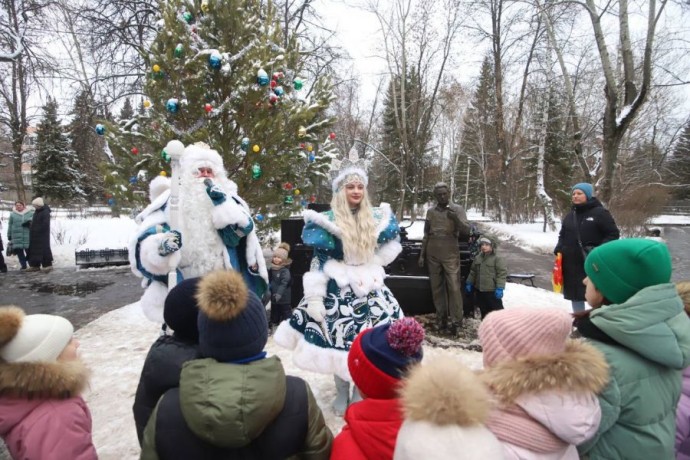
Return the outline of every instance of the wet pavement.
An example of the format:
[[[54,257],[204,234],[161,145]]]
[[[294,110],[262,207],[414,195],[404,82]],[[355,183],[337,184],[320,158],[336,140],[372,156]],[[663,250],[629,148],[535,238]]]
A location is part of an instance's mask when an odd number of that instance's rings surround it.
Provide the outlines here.
[[[56,268],[47,273],[41,272],[10,271],[0,275],[0,305],[16,305],[21,307],[29,314],[41,313],[63,315],[78,329],[108,312],[138,300],[143,292],[140,286],[140,279],[134,276],[128,265],[119,267],[80,269],[74,267],[66,268]]]

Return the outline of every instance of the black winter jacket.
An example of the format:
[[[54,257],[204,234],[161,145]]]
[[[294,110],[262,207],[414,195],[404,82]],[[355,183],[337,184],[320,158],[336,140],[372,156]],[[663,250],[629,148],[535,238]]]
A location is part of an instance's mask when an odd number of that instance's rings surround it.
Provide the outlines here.
[[[288,266],[285,266],[278,270],[270,269],[269,274],[270,283],[271,301],[276,304],[291,305],[291,274]]]
[[[50,243],[50,219],[51,209],[46,205],[36,208],[31,222],[30,231],[30,244],[28,252],[28,257],[30,265],[34,266],[51,264],[53,259]]]
[[[198,345],[180,340],[173,335],[165,335],[158,338],[151,347],[148,353],[143,367],[134,402],[133,411],[139,444],[142,444],[144,429],[161,396],[168,390],[179,386],[180,376],[182,366],[185,362],[199,358]]]
[[[584,269],[584,258],[578,242],[578,226],[581,243],[586,252],[606,242],[618,239],[621,234],[610,212],[604,208],[597,198],[591,198],[585,203],[573,206],[572,211],[563,218],[558,243],[553,253],[561,252],[563,256],[562,260],[563,272],[563,293],[566,300],[585,301],[585,287],[582,282],[586,276]]]

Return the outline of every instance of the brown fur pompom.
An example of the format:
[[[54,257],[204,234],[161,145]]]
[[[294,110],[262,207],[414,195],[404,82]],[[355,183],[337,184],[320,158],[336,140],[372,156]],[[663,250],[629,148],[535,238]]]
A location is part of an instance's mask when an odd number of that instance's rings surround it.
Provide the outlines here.
[[[248,296],[248,289],[241,274],[232,270],[221,270],[212,272],[202,277],[198,285],[196,297],[200,310],[204,312],[210,319],[217,321],[227,321],[239,315],[246,307]]]
[[[5,307],[0,307],[0,347],[5,345],[15,337],[22,323],[25,314],[21,308],[14,306],[7,306]]]
[[[675,284],[679,295],[683,301],[686,314],[690,315],[690,281],[682,281]]]
[[[286,242],[282,242],[278,245],[278,249],[279,248],[285,249],[289,254],[290,249],[290,245]]]
[[[490,408],[490,394],[488,390],[473,372],[455,359],[447,357],[440,357],[427,364],[418,365],[413,368],[404,382],[401,391],[401,397],[402,405],[406,418],[415,421],[426,421],[442,426],[448,425],[473,426],[482,424],[487,418]]]

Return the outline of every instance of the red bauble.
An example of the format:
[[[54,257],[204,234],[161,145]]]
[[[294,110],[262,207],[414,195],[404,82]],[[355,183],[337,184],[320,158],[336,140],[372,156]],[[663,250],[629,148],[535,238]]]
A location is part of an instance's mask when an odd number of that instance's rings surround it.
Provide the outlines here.
[[[213,109],[212,105],[210,103],[206,103],[204,106],[206,113],[210,113]]]
[[[288,182],[284,184],[283,187],[285,190],[289,191],[293,189],[293,184],[292,184],[289,182]]]
[[[316,197],[315,195],[311,195],[309,200],[311,203],[315,203],[316,201]]]
[[[271,80],[270,85],[271,88],[275,88],[277,85],[277,81],[275,80]]]
[[[273,73],[272,78],[273,82],[274,81],[280,80],[278,79],[282,77],[281,76],[280,73],[276,72],[277,73]]]
[[[333,132],[332,131],[329,135],[329,137],[331,140],[335,140],[336,136],[337,135]]]
[[[273,94],[272,93],[269,97],[269,101],[271,104],[275,104],[278,100],[279,99],[277,95]]]
[[[137,147],[133,147],[131,150],[131,153],[134,155],[138,155],[139,151]]]
[[[305,149],[306,148],[306,144],[304,143],[300,143],[300,147],[301,149]]]

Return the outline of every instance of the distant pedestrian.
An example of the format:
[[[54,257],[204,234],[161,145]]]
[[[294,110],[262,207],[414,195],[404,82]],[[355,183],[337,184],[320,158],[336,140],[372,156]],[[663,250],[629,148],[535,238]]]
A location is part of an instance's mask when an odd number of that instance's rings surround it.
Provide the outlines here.
[[[40,196],[32,201],[35,211],[30,226],[30,240],[28,254],[28,262],[30,266],[26,271],[40,271],[42,266],[45,272],[52,270],[52,266],[53,258],[50,243],[50,217],[51,211],[48,205],[46,205]]]
[[[92,421],[89,409],[81,395],[88,384],[88,371],[77,355],[78,341],[73,338],[73,325],[67,320],[58,316],[41,314],[25,315],[23,310],[17,307],[0,307],[0,435],[4,440],[12,458],[32,460],[94,460],[98,457],[92,441]]]
[[[506,285],[507,271],[506,265],[504,261],[497,253],[491,240],[485,237],[478,239],[480,246],[480,252],[476,257],[472,264],[467,280],[465,289],[468,294],[476,293],[476,303],[480,309],[482,320],[492,311],[503,309],[502,297]]]
[[[13,254],[18,256],[21,267],[21,271],[27,269],[28,251],[30,243],[30,226],[34,214],[34,210],[26,207],[24,202],[17,201],[9,219],[8,240],[11,241]]]
[[[271,307],[270,322],[271,326],[278,326],[282,321],[290,318],[291,314],[291,286],[292,282],[289,268],[292,262],[289,256],[290,247],[288,243],[283,242],[274,250],[269,272],[271,299]]]
[[[611,214],[594,195],[593,185],[586,183],[577,183],[572,188],[572,211],[564,217],[561,226],[558,242],[554,250],[554,254],[562,253],[563,281],[563,292],[564,298],[571,301],[573,312],[585,311],[585,288],[583,281],[585,277],[584,262],[587,255],[592,249],[602,244],[619,238],[620,232]]]

